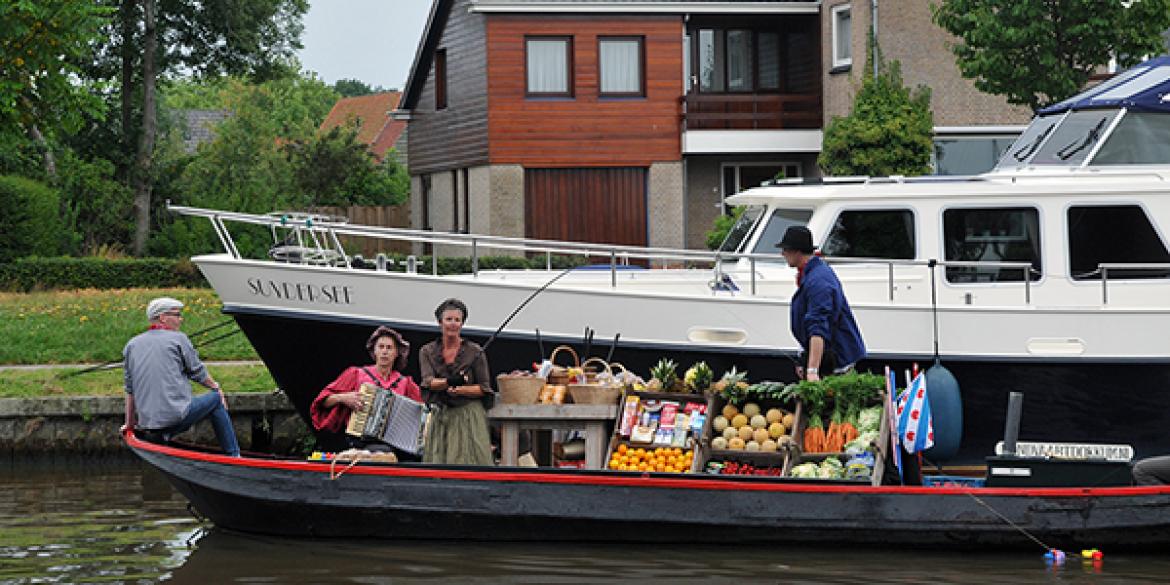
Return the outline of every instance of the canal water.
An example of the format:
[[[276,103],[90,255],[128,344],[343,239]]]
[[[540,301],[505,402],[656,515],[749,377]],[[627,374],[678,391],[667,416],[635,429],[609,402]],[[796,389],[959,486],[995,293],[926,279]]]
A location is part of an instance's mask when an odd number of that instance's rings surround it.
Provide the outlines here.
[[[188,512],[186,502],[159,475],[127,459],[96,464],[71,461],[0,464],[0,584],[47,583],[226,583],[295,584],[338,583],[652,583],[659,580],[675,583],[923,583],[992,584],[1017,583],[1170,583],[1170,550],[1163,554],[1109,554],[1096,566],[1074,558],[1059,568],[1046,565],[1039,547],[1007,552],[954,552],[782,546],[649,546],[534,543],[387,542],[290,539],[232,533],[201,523]]]

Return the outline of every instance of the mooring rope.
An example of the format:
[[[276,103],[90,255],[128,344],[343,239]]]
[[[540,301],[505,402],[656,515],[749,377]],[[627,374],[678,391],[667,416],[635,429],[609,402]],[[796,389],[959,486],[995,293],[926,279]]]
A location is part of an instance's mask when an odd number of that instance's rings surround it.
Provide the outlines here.
[[[1028,531],[1015,523],[997,510],[969,491],[964,490],[965,493],[978,503],[986,508],[1010,526],[1043,548],[1047,551],[1054,550]]]

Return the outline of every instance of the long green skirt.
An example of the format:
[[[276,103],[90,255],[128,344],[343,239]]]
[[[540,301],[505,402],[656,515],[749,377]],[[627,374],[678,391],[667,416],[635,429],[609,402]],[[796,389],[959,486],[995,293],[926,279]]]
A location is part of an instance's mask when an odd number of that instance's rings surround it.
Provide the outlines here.
[[[491,448],[486,412],[481,401],[473,401],[460,406],[445,406],[432,413],[426,435],[423,459],[424,463],[459,464],[489,466],[494,465]]]

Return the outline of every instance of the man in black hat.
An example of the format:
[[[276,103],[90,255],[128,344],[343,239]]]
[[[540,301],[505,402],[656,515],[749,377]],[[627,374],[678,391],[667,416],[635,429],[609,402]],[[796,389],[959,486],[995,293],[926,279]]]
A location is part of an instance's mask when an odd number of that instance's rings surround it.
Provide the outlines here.
[[[836,274],[821,258],[814,254],[815,248],[810,230],[803,226],[792,226],[787,229],[778,247],[789,266],[797,269],[797,289],[792,298],[790,308],[791,331],[803,350],[804,366],[797,366],[797,378],[820,381],[822,374],[847,372],[860,360],[865,357],[865,347],[858,327]]]

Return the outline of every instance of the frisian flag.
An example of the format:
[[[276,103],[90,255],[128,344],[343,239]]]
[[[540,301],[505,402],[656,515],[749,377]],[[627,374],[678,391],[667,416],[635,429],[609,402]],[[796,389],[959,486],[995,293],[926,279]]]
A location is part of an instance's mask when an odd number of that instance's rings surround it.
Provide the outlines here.
[[[897,426],[899,438],[906,451],[910,453],[920,452],[930,448],[934,445],[932,418],[928,399],[924,372],[919,372],[913,379],[906,390],[899,397],[896,413],[898,422]]]

